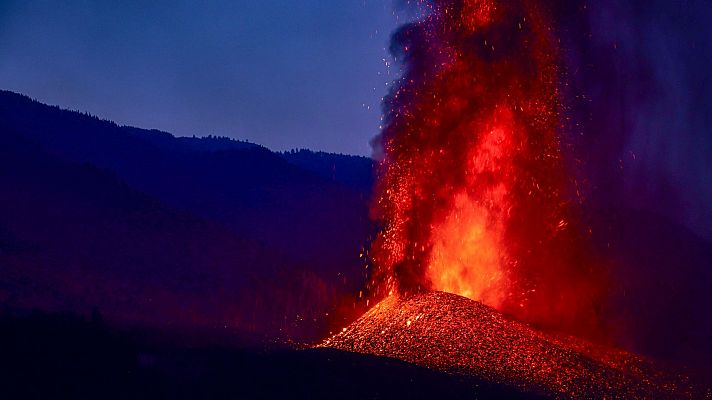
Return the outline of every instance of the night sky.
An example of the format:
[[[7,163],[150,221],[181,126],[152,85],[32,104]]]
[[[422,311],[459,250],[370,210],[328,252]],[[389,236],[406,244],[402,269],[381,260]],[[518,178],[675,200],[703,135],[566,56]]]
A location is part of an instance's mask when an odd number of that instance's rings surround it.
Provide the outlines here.
[[[379,132],[380,101],[399,72],[397,67],[387,67],[389,34],[406,19],[402,6],[407,0],[269,0],[216,0],[202,3],[179,0],[147,2],[0,0],[0,88],[25,94],[43,102],[90,113],[126,125],[164,130],[179,135],[220,135],[257,142],[275,150],[306,148],[351,154],[371,155],[370,140]],[[592,111],[582,135],[591,178],[621,175],[618,192],[610,202],[625,202],[671,216],[712,239],[712,227],[707,223],[712,217],[712,59],[712,3],[707,0],[675,1],[603,0],[587,3],[587,22],[571,24],[574,30],[591,29],[584,42],[572,45],[588,60],[578,61],[574,51],[566,53],[572,80],[586,94]]]
[[[394,3],[381,0],[287,0],[143,1],[56,1],[0,0],[0,87],[25,94],[43,102],[90,113],[123,124],[164,130],[182,136],[212,134],[250,140],[276,150],[303,148],[366,155],[370,154],[369,139],[377,134],[380,121],[380,99],[386,92],[386,83],[392,80],[384,61],[390,33],[399,23],[394,15]]]

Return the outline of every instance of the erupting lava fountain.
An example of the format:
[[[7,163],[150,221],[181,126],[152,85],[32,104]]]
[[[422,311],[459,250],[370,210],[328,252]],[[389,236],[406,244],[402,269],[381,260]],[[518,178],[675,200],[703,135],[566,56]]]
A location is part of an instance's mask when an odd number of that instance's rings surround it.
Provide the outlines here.
[[[684,379],[664,376],[644,360],[622,351],[610,350],[569,336],[543,333],[531,325],[592,337],[602,336],[599,309],[606,286],[602,270],[588,250],[585,227],[576,216],[583,198],[567,162],[567,121],[562,91],[567,75],[561,66],[557,32],[551,11],[557,1],[511,0],[420,0],[424,17],[399,29],[393,36],[392,53],[403,64],[403,74],[385,101],[384,129],[373,142],[379,161],[373,216],[384,226],[369,252],[374,268],[369,290],[370,299],[378,304],[350,326],[320,346],[398,358],[408,362],[450,372],[470,375],[556,397],[633,397],[638,398],[689,397],[693,395]]]

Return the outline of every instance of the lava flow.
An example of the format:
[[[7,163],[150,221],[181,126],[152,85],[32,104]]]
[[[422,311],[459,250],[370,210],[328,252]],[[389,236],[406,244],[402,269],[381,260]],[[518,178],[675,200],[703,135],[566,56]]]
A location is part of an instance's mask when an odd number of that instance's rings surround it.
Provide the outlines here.
[[[375,270],[371,290],[378,299],[393,291],[406,295],[428,289],[455,293],[479,301],[522,320],[578,332],[592,332],[597,323],[596,307],[603,284],[586,251],[575,216],[576,191],[566,172],[562,154],[562,126],[557,41],[545,8],[534,1],[454,0],[422,0],[418,4],[426,10],[424,18],[400,28],[393,36],[392,53],[404,66],[403,75],[385,101],[385,126],[374,143],[381,156],[373,215],[385,226],[372,246],[371,255]]]

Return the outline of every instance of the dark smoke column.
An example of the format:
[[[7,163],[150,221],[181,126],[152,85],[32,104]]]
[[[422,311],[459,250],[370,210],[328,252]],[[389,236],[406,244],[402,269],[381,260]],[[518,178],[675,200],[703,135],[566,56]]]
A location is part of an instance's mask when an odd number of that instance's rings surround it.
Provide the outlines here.
[[[405,294],[427,289],[443,290],[467,296],[528,321],[586,331],[596,320],[594,311],[601,282],[584,250],[574,212],[576,196],[563,165],[560,140],[561,128],[557,39],[549,21],[547,8],[535,1],[435,0],[418,3],[429,12],[420,20],[400,28],[394,35],[391,50],[402,64],[405,72],[385,101],[385,127],[374,142],[383,158],[379,166],[379,177],[373,213],[385,226],[373,245],[374,287],[382,296],[394,291]]]

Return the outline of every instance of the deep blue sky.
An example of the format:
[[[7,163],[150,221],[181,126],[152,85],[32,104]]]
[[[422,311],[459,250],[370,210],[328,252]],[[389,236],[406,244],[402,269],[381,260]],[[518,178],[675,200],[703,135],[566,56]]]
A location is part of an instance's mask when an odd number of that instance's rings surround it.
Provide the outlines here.
[[[121,124],[165,130],[178,135],[221,135],[253,141],[277,150],[299,147],[355,154],[370,154],[369,140],[377,133],[380,120],[380,99],[386,92],[386,83],[393,79],[384,63],[389,34],[398,25],[392,0],[218,0],[201,2],[177,0],[163,1],[0,0],[0,88],[23,93],[46,103],[88,112]]]

